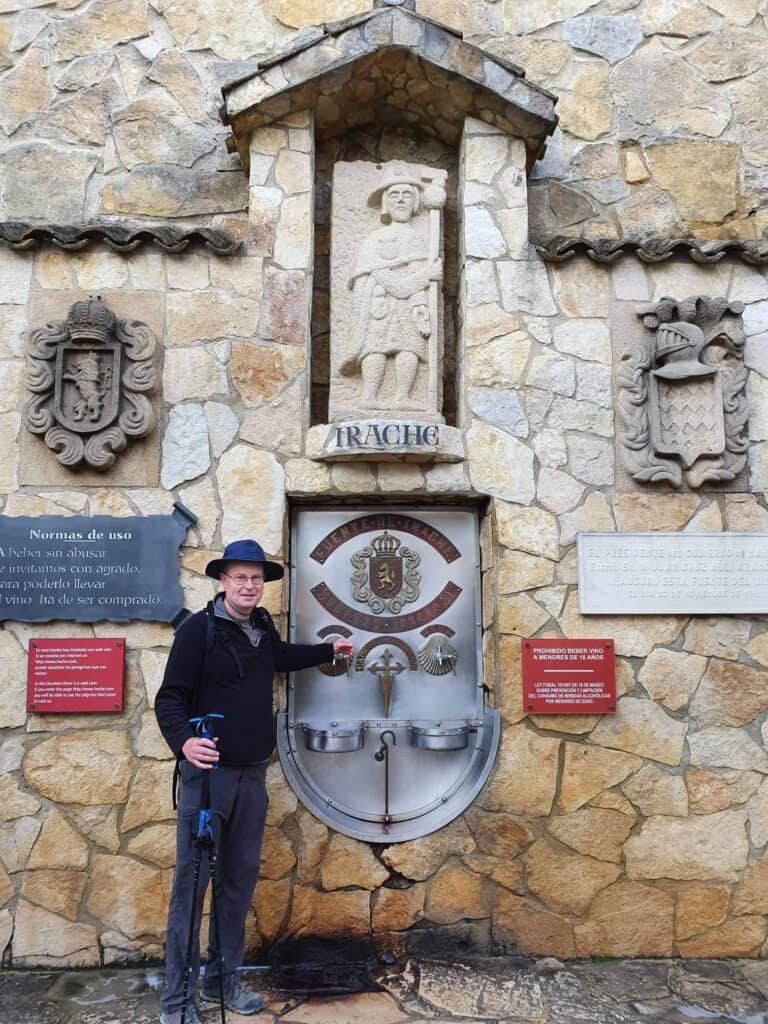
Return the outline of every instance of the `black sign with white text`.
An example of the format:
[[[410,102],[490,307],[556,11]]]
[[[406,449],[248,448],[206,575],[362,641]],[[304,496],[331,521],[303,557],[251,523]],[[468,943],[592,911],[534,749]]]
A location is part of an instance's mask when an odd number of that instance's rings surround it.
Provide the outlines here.
[[[0,620],[34,621],[73,620],[82,622],[144,620],[173,622],[183,612],[183,593],[178,581],[179,567],[178,551],[188,528],[197,518],[179,503],[174,504],[174,514],[143,517],[71,516],[14,517],[0,516]]]

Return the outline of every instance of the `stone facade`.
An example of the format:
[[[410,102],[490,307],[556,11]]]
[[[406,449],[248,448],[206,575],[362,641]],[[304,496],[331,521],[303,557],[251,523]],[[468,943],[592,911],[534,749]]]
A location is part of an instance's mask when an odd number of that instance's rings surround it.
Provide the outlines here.
[[[768,636],[765,617],[581,616],[576,588],[575,541],[578,531],[768,531],[768,357],[768,274],[734,256],[706,266],[685,260],[543,263],[529,243],[560,233],[588,237],[759,239],[766,233],[766,12],[756,0],[503,3],[416,0],[416,13],[452,27],[496,57],[468,87],[450,60],[470,59],[457,36],[431,34],[405,11],[352,26],[369,62],[316,94],[300,83],[340,59],[318,27],[339,12],[339,4],[274,2],[257,5],[244,24],[239,3],[94,0],[80,7],[0,0],[0,219],[75,225],[95,219],[221,228],[244,241],[238,253],[78,250],[0,248],[0,492],[3,515],[164,514],[180,499],[200,517],[182,550],[181,575],[188,607],[199,608],[214,592],[203,566],[232,538],[253,534],[275,559],[286,559],[290,501],[386,502],[470,501],[481,504],[484,680],[503,725],[493,776],[467,813],[431,837],[379,848],[334,835],[299,804],[276,763],[270,768],[270,814],[249,936],[251,951],[306,938],[340,940],[397,954],[429,942],[565,956],[761,956],[768,950],[768,911],[764,891],[768,822]],[[160,957],[173,857],[170,759],[151,713],[172,635],[169,625],[5,622],[0,632],[5,681],[0,717],[0,917],[5,963],[44,966],[85,965]],[[446,222],[446,419],[462,437],[451,462],[335,462],[323,458],[323,329],[328,317],[327,163],[343,135],[343,159],[406,159],[448,170]],[[726,488],[711,482],[681,493],[631,479],[618,456],[614,374],[644,306],[700,294],[742,304],[749,446],[746,471]],[[131,447],[108,473],[72,473],[22,427],[26,333],[96,292],[117,315],[148,322],[158,341],[157,429]],[[23,710],[29,638],[95,635],[127,641],[126,709],[120,716],[27,716]],[[620,697],[616,716],[525,716],[520,690],[520,637],[614,637]],[[227,155],[217,110],[222,83],[246,76],[234,121],[239,152]],[[537,161],[548,94],[523,87],[510,61],[559,96],[560,125]],[[383,81],[395,83],[382,132],[349,122]],[[264,602],[284,627],[288,590],[271,583]],[[259,123],[259,104],[286,88],[291,73],[291,102]],[[279,47],[303,41],[324,51],[295,51],[285,72],[273,59]],[[363,2],[343,4],[344,16],[369,13]],[[508,118],[509,97],[520,97],[520,122]]]

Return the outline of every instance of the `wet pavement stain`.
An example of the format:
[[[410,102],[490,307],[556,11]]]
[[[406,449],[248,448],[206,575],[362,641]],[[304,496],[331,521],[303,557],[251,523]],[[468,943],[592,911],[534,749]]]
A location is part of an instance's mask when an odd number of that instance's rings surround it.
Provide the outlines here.
[[[393,965],[344,963],[295,965],[243,971],[244,984],[265,994],[265,1010],[250,1018],[228,1012],[227,1024],[493,1024],[768,1024],[768,961],[744,960],[714,961],[678,960],[560,961],[553,958],[489,957],[459,960],[415,960]],[[65,971],[0,971],[0,1024],[158,1024],[162,971],[151,969]],[[206,1005],[200,1014],[203,1024],[219,1024],[219,1007]]]

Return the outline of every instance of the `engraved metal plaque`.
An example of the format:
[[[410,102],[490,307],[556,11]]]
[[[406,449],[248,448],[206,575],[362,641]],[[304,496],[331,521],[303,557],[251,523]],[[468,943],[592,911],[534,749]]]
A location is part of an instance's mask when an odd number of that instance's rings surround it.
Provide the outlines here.
[[[579,600],[581,614],[760,614],[768,612],[768,535],[749,533],[580,533],[577,537]]]
[[[300,510],[296,513],[292,537],[291,641],[306,643],[347,635],[355,644],[355,656],[349,664],[337,662],[292,674],[288,690],[288,707],[279,717],[278,743],[282,765],[295,792],[312,812],[339,832],[370,841],[407,840],[426,834],[449,822],[467,807],[487,779],[498,743],[498,713],[485,707],[482,677],[478,522],[476,513],[467,509],[389,510]]]

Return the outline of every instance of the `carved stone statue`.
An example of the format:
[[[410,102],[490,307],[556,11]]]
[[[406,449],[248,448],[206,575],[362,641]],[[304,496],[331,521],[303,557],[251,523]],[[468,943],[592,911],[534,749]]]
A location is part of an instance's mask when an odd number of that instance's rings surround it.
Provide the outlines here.
[[[395,161],[383,165],[339,164],[334,175],[332,298],[332,352],[331,419],[345,419],[383,411],[395,417],[402,413],[420,413],[434,420],[440,419],[440,367],[442,348],[441,287],[443,275],[440,212],[445,202],[445,172]],[[377,210],[378,225],[364,232],[360,228],[371,224],[370,214],[359,210],[344,213],[343,206],[362,194],[367,194],[367,208]],[[371,188],[371,171],[376,174]]]
[[[31,333],[26,387],[34,394],[25,409],[26,426],[34,433],[43,435],[46,445],[55,452],[60,463],[74,469],[84,463],[98,470],[106,470],[115,462],[116,454],[126,449],[128,438],[145,436],[153,429],[155,420],[151,404],[146,395],[156,384],[152,360],[156,341],[149,327],[138,321],[117,319],[113,312],[97,298],[73,303],[65,321],[51,323]]]
[[[748,444],[745,428],[749,409],[745,393],[746,371],[743,361],[744,335],[736,319],[744,309],[740,302],[728,303],[727,299],[696,296],[679,302],[669,297],[638,311],[646,327],[655,332],[651,341],[624,353],[618,375],[618,407],[624,430],[622,438],[625,465],[635,480],[646,482],[666,481],[676,487],[698,488],[706,482],[734,480],[746,463]]]

